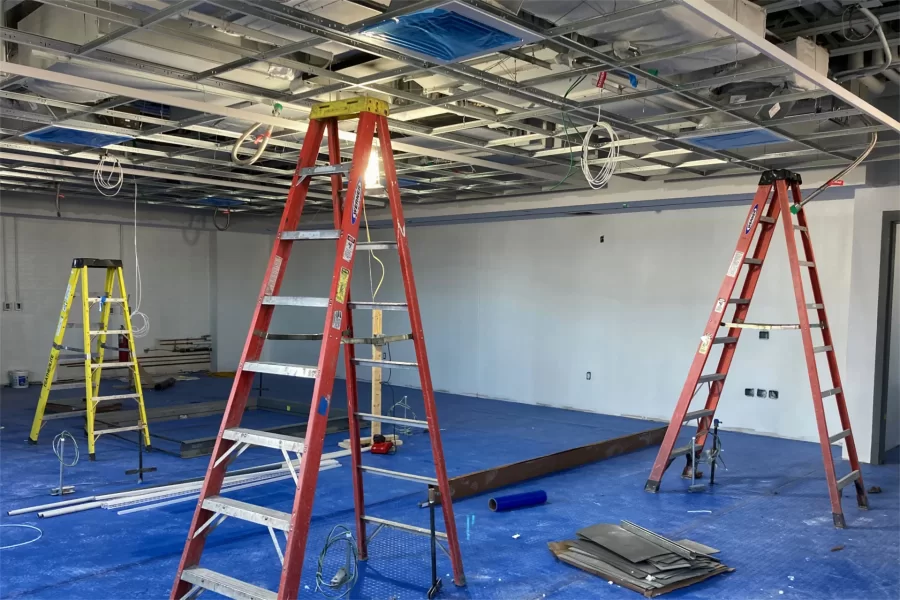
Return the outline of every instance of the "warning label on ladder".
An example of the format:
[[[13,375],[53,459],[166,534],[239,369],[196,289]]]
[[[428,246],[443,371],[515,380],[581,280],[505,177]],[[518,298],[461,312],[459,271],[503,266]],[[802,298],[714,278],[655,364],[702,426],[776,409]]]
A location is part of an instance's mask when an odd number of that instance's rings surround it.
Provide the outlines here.
[[[735,277],[739,271],[741,266],[744,255],[744,252],[736,251],[727,272],[727,277]]]
[[[342,267],[340,271],[339,279],[335,297],[336,302],[341,304],[345,303],[350,275],[349,269]]]

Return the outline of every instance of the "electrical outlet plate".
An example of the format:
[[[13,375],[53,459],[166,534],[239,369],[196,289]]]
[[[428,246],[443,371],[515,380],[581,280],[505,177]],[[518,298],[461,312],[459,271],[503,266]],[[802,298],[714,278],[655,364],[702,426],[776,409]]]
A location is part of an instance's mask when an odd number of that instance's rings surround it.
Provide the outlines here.
[[[18,302],[16,302],[15,305],[15,310],[17,311],[21,311],[22,309],[22,303]]]
[[[768,398],[773,399],[778,399],[778,395],[779,395],[777,390],[769,390],[768,393]]]
[[[753,397],[754,395],[754,389],[752,388],[745,388],[745,396],[749,397]]]
[[[12,309],[12,304],[9,302],[4,302],[3,305],[3,309],[4,311],[8,311]]]
[[[592,375],[590,371],[586,372],[586,380],[591,380]]]
[[[767,331],[760,331],[759,334],[759,339],[761,339],[765,340],[769,339],[769,332]]]
[[[768,397],[767,396],[767,391],[764,389],[757,389],[756,393],[757,397],[762,398]]]

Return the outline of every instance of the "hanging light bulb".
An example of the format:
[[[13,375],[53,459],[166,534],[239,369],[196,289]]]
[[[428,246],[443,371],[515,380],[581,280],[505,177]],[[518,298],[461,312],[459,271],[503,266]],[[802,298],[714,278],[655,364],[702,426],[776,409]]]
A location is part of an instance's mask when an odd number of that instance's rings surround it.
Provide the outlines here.
[[[365,171],[365,184],[366,188],[371,189],[381,187],[380,174],[380,168],[379,155],[377,147],[373,146],[371,150],[367,167]]]

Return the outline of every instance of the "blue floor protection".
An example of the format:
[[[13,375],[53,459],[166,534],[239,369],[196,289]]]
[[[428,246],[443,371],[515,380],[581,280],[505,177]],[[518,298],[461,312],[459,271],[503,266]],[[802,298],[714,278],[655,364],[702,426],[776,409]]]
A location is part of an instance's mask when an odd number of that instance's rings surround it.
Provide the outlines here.
[[[557,561],[547,549],[546,542],[573,537],[575,530],[597,522],[632,521],[675,539],[686,537],[720,549],[720,558],[737,571],[667,595],[672,598],[721,598],[898,599],[900,593],[900,468],[897,464],[863,467],[866,486],[879,485],[883,493],[870,495],[870,511],[858,511],[852,492],[844,495],[847,530],[834,530],[818,445],[725,431],[722,435],[728,471],[719,470],[714,491],[690,494],[674,467],[663,480],[659,495],[642,491],[657,449],[651,448],[509,488],[508,493],[544,488],[550,499],[546,505],[508,513],[490,513],[485,495],[454,503],[468,586],[454,587],[446,555],[438,556],[445,586],[440,599],[528,599],[639,598],[637,594]],[[58,464],[49,446],[54,435],[66,427],[75,434],[85,456],[65,477],[83,496],[134,488],[134,477],[123,474],[138,461],[135,443],[110,437],[97,442],[97,462],[88,462],[79,419],[49,421],[37,446],[25,445],[38,387],[25,390],[3,390],[0,405],[0,524],[31,524],[44,531],[36,543],[0,551],[0,598],[107,599],[168,597],[195,503],[191,501],[125,515],[101,509],[49,519],[29,515],[7,517],[6,510],[55,500],[47,494],[58,478]],[[438,393],[442,433],[450,476],[508,463],[658,426],[652,422]],[[430,582],[428,539],[385,529],[373,541],[351,597],[366,600],[423,598]],[[230,518],[209,537],[202,565],[271,589],[277,588],[280,565],[266,529]],[[332,526],[354,522],[348,458],[341,467],[320,474],[300,594],[314,597],[317,555]],[[428,513],[416,506],[425,496],[418,484],[366,475],[368,514],[427,527]],[[146,393],[148,407],[226,399],[232,381],[206,377],[193,381],[181,381],[167,391]],[[419,474],[433,474],[426,435],[410,435],[396,456],[365,456],[364,463]],[[144,461],[160,470],[145,477],[147,485],[203,475],[209,458],[181,459],[154,451]],[[237,499],[282,510],[291,509],[293,482],[284,481],[233,492]],[[218,417],[150,424],[151,430],[179,440],[216,435]],[[311,384],[268,377],[265,396],[308,402]],[[256,448],[242,455],[235,468],[277,461],[278,453]],[[246,416],[262,425],[288,424],[305,417],[255,411]],[[31,539],[34,531],[3,527],[0,532],[3,547]],[[395,400],[406,394],[419,419],[424,416],[419,392],[395,387]],[[337,450],[346,433],[329,434],[325,452]],[[331,406],[346,407],[340,383]],[[841,474],[849,468],[835,447],[835,460]],[[363,383],[359,395],[366,398],[370,389]]]

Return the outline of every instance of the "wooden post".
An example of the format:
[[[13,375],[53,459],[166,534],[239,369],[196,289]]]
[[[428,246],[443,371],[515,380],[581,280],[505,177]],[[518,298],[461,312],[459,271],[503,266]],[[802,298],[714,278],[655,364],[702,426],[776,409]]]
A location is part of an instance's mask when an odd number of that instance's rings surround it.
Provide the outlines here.
[[[372,404],[371,408],[372,414],[378,415],[382,414],[382,368],[372,368]],[[372,310],[372,336],[377,337],[383,334],[383,310]],[[383,359],[383,354],[380,346],[372,345],[373,352],[372,359],[378,361]],[[381,434],[381,427],[382,423],[377,421],[371,421],[371,436]]]

